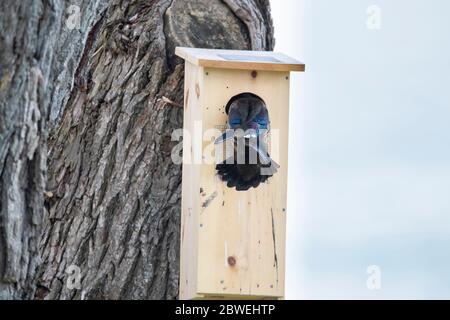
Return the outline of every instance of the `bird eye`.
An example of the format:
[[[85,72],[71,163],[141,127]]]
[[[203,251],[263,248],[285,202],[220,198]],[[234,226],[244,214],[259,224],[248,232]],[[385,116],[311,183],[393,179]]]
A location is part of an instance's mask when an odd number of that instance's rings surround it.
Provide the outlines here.
[[[230,121],[230,125],[239,125],[241,124],[241,120],[239,119],[231,119]]]

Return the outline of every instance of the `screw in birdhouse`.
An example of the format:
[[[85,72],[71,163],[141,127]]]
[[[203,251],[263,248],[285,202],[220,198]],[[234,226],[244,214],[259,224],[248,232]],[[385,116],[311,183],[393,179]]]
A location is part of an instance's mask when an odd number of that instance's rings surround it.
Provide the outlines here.
[[[209,72],[205,72],[206,76],[210,75],[209,74]]]
[[[256,70],[255,70],[251,72],[251,76],[254,78],[256,78],[258,74]]]
[[[229,256],[227,260],[228,264],[232,267],[234,267],[236,264],[236,258],[232,256]]]
[[[287,76],[284,78],[287,80],[289,80],[289,77]]]

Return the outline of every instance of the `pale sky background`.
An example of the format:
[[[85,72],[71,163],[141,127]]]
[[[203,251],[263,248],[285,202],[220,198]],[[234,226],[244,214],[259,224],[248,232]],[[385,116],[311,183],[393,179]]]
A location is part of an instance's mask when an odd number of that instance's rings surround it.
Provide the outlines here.
[[[407,299],[450,298],[450,17],[450,0],[382,0],[376,1],[354,0],[271,0],[277,44],[275,49],[306,62],[307,73],[294,75],[291,89],[287,259],[286,299],[371,299],[396,298]],[[369,30],[366,25],[367,7],[377,4],[381,10],[381,30]],[[381,269],[381,290],[368,290],[366,268],[375,264]]]

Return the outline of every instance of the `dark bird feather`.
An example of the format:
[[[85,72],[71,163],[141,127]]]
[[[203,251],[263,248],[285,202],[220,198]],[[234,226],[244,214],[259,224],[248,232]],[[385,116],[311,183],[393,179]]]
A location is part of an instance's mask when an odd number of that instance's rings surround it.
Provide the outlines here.
[[[228,125],[229,129],[220,137],[215,141],[218,143],[233,139],[234,143],[233,157],[226,160],[216,166],[217,173],[229,188],[235,188],[239,191],[245,191],[251,188],[257,188],[260,184],[265,182],[277,172],[278,165],[270,158],[264,138],[269,126],[269,117],[267,108],[263,100],[254,94],[248,93],[243,93],[231,99],[226,108],[228,116]]]

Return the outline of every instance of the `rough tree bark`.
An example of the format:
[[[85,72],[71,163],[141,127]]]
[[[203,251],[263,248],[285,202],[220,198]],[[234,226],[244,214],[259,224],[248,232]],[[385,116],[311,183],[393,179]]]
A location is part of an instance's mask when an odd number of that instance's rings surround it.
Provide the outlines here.
[[[180,213],[181,167],[172,163],[170,153],[176,142],[170,141],[173,129],[182,127],[183,79],[183,63],[173,55],[175,46],[240,49],[269,50],[273,48],[273,31],[268,0],[108,0],[63,2],[59,1],[8,1],[0,3],[0,184],[0,298],[78,299],[172,299],[178,296],[178,257]],[[79,5],[81,14],[81,25],[74,31],[65,27],[66,9],[71,5]],[[67,270],[80,271],[80,283],[68,283],[76,274],[68,275]]]
[[[61,1],[27,0],[18,1],[6,0],[0,2],[0,299],[33,298],[37,272],[40,262],[38,243],[41,233],[46,176],[47,140],[50,117],[55,121],[70,92],[73,76],[85,43],[88,31],[103,9],[104,1],[92,0],[77,1],[83,17],[81,27],[73,33],[64,27],[66,3]]]

